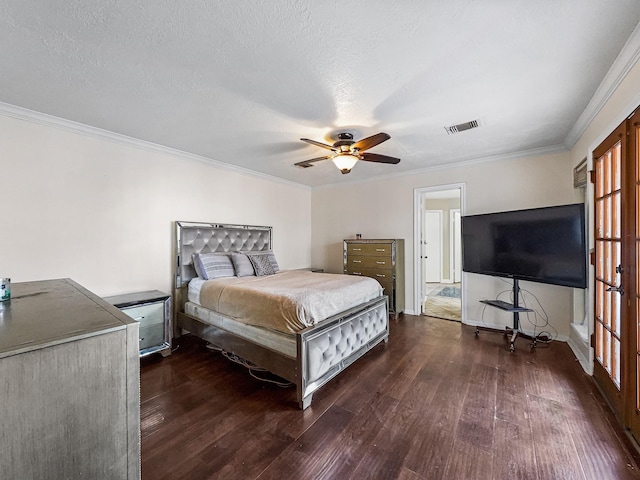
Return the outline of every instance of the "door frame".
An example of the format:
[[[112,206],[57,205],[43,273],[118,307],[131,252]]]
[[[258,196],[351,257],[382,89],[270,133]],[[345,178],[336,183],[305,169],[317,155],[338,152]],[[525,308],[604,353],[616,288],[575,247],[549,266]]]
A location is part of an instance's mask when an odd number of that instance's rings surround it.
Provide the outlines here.
[[[454,284],[461,281],[462,274],[462,270],[461,261],[462,263],[461,252],[456,247],[456,236],[451,233],[456,231],[456,215],[458,218],[458,227],[461,227],[461,209],[450,209],[450,233],[449,237],[450,243],[450,252],[449,256],[450,262],[450,278]],[[460,265],[459,272],[459,277],[456,276],[457,270],[455,265]],[[461,234],[459,240],[461,248]]]
[[[423,287],[423,281],[422,267],[420,259],[421,245],[421,236],[424,218],[424,199],[427,194],[442,191],[459,189],[460,193],[460,212],[463,216],[466,208],[465,196],[466,183],[456,183],[426,187],[414,188],[414,234],[413,263],[414,279],[413,312],[422,312],[422,307],[421,303]],[[461,322],[465,324],[466,315],[464,274],[463,273],[461,281]]]

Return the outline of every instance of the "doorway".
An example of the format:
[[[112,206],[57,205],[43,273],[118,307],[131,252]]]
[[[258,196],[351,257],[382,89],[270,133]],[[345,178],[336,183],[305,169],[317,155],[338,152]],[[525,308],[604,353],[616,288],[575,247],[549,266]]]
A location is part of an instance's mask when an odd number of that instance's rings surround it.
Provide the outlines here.
[[[415,209],[414,267],[415,287],[414,299],[416,304],[414,309],[423,315],[457,321],[462,321],[461,233],[460,226],[463,198],[463,184],[421,188],[414,191]]]

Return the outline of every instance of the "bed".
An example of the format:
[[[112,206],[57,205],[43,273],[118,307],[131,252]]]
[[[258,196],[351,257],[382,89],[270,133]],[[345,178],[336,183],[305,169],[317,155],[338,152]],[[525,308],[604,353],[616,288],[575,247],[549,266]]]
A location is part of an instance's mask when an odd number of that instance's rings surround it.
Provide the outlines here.
[[[178,331],[186,330],[226,352],[262,368],[294,384],[299,407],[304,410],[311,405],[313,393],[378,344],[388,342],[389,328],[388,300],[379,287],[373,292],[371,285],[353,286],[362,278],[338,274],[329,274],[298,270],[280,270],[272,250],[272,227],[176,221],[175,226],[175,284],[174,301]],[[256,276],[247,278],[220,273],[226,266],[204,266],[201,259],[233,256],[234,260],[248,257],[255,265]],[[246,308],[251,294],[234,290],[238,284],[248,283],[258,290],[266,290],[267,299],[253,308],[254,312],[224,310],[238,297]],[[273,291],[289,299],[302,295],[310,300],[306,307],[288,306],[299,313],[294,319],[291,311],[280,305],[274,308]],[[201,269],[214,268],[223,277],[204,281]],[[329,292],[332,280],[338,281],[336,294]],[[235,273],[243,272],[243,264],[234,263]],[[281,316],[284,326],[273,326]],[[258,267],[267,269],[268,274],[262,275]]]

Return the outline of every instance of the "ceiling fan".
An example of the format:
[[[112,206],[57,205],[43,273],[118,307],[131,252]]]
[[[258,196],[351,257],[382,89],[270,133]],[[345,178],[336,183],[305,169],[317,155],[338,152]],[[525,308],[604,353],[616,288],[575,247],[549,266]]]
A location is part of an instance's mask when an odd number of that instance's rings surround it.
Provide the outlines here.
[[[303,168],[313,167],[313,163],[324,160],[331,159],[344,175],[349,173],[358,160],[382,163],[396,164],[400,162],[399,158],[373,153],[362,153],[365,151],[391,138],[387,133],[379,133],[355,142],[351,133],[345,132],[337,134],[338,140],[332,145],[326,144],[305,138],[300,139],[306,142],[332,151],[332,153],[325,156],[299,162],[294,165]]]

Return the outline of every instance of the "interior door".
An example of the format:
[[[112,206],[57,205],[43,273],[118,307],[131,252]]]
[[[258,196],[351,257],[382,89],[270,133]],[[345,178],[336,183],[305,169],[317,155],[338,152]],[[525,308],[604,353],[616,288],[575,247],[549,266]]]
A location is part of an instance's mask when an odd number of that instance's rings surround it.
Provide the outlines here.
[[[424,256],[423,260],[425,266],[424,270],[425,272],[424,283],[439,283],[442,278],[442,261],[441,257],[442,225],[442,210],[426,210],[425,216],[424,249]]]

